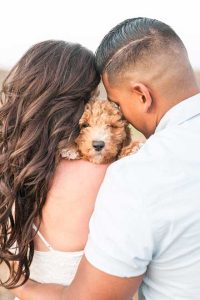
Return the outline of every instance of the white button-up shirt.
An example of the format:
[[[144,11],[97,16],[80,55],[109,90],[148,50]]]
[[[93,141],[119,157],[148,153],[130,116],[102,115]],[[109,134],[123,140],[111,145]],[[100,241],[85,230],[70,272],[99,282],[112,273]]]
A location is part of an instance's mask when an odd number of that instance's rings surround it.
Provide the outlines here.
[[[140,299],[153,300],[200,300],[200,294],[200,93],[190,98],[178,104],[168,111],[161,120],[155,132],[137,153],[113,163],[109,168],[99,193],[93,215],[90,224],[90,233],[85,252],[87,259],[97,268],[107,273],[122,277],[129,277],[136,276],[146,273],[140,289]]]

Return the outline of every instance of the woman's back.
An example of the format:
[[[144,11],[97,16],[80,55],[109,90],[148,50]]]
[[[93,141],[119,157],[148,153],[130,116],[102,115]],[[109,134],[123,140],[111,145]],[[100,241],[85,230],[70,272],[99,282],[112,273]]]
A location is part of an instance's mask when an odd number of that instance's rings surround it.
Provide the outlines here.
[[[42,235],[51,247],[50,250],[38,234],[37,234],[34,241],[35,249],[33,260],[30,270],[31,272],[30,277],[35,280],[41,282],[50,282],[68,285],[73,279],[79,264],[87,239],[89,226],[89,220],[93,210],[96,197],[98,191],[101,183],[104,177],[107,165],[96,165],[82,160],[74,161],[70,161],[62,160],[57,167],[47,198],[42,214],[42,221],[39,230]]]

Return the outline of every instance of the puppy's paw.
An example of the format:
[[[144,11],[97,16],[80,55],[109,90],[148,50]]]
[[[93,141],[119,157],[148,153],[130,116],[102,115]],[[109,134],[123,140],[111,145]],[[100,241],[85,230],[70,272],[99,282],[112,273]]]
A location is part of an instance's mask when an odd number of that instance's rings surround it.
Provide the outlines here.
[[[80,154],[77,148],[72,146],[73,147],[65,148],[61,149],[60,152],[61,157],[65,159],[71,160],[75,160],[80,159]]]
[[[139,141],[134,141],[133,139],[129,145],[122,148],[118,156],[118,159],[122,158],[129,155],[136,153],[142,146],[145,143],[143,143]]]

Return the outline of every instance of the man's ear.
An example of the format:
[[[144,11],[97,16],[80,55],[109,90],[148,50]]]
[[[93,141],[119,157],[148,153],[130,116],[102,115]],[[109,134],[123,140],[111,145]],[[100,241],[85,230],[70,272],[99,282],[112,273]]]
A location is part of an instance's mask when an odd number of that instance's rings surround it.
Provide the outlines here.
[[[134,83],[132,87],[132,92],[137,94],[138,95],[137,99],[141,102],[142,106],[141,105],[143,112],[147,112],[150,111],[151,108],[153,103],[153,99],[152,98],[149,90],[147,86],[141,83]]]

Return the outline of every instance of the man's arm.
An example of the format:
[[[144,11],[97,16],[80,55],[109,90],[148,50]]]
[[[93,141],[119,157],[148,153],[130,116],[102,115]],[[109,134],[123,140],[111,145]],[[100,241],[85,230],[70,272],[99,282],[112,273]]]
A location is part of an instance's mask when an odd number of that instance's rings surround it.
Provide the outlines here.
[[[110,275],[101,271],[94,267],[89,263],[85,257],[84,257],[81,262],[75,278],[70,287],[64,287],[60,285],[54,284],[41,284],[29,281],[25,285],[20,288],[15,290],[14,293],[22,300],[65,300],[63,299],[72,300],[116,300],[125,300],[132,299],[132,297],[136,292],[142,281],[143,277],[142,275],[140,276],[128,278],[123,278],[115,276]]]
[[[130,278],[124,278],[111,275],[107,274],[92,266],[85,257],[82,260],[76,276],[69,289],[63,290],[63,294],[61,299],[80,300],[82,299],[87,300],[121,300],[130,299],[136,292],[142,281],[143,276],[134,277]]]

